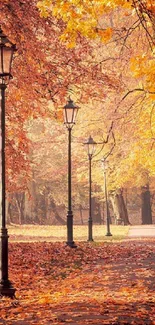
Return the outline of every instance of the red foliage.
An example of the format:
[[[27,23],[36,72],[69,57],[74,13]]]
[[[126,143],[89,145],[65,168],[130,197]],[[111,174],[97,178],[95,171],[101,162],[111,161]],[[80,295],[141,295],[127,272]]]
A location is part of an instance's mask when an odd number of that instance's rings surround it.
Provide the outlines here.
[[[81,97],[80,102],[99,97],[103,100],[107,91],[106,86],[110,88],[118,88],[118,83],[114,75],[111,76],[101,70],[92,57],[92,47],[87,40],[83,40],[79,38],[78,46],[74,49],[67,49],[60,41],[59,37],[62,31],[63,23],[52,18],[43,19],[39,16],[39,12],[36,6],[37,1],[17,0],[5,0],[0,2],[1,20],[1,27],[12,42],[16,43],[17,49],[16,56],[13,63],[12,73],[14,78],[8,87],[6,108],[7,110],[7,149],[6,151],[8,172],[7,183],[8,191],[25,189],[28,180],[31,175],[30,170],[30,158],[29,154],[31,144],[26,134],[25,122],[33,118],[40,116],[54,118],[48,110],[48,100],[52,101],[56,108],[63,105],[65,101],[65,97],[72,85],[78,90]],[[59,114],[55,114],[55,118],[59,119]]]

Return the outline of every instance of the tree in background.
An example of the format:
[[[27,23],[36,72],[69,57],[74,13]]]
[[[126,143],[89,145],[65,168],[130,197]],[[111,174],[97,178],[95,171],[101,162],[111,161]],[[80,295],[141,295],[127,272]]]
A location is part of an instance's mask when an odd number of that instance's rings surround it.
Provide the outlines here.
[[[52,203],[58,205],[65,200],[62,193],[66,193],[66,146],[64,130],[60,125],[62,121],[62,107],[68,94],[72,94],[74,100],[78,101],[81,108],[74,134],[77,144],[73,145],[75,196],[77,188],[83,187],[84,193],[87,187],[87,176],[82,180],[83,174],[87,174],[87,162],[81,143],[91,134],[100,144],[100,153],[97,158],[98,162],[106,154],[113,142],[112,133],[115,140],[115,147],[109,161],[111,169],[108,176],[109,182],[109,191],[114,191],[117,197],[121,188],[126,188],[146,186],[144,172],[148,172],[149,184],[152,190],[155,169],[153,156],[154,136],[154,73],[154,41],[153,37],[154,29],[154,4],[150,1],[98,1],[81,2],[77,1],[67,1],[55,2],[47,0],[38,2],[43,18],[39,17],[36,0],[32,2],[22,1],[5,0],[0,5],[2,16],[2,27],[11,40],[17,43],[18,52],[14,64],[14,81],[9,87],[7,102],[7,154],[8,176],[7,185],[10,196],[15,192],[19,194],[27,188],[30,197],[35,195],[37,185],[44,208]],[[103,177],[100,164],[94,162],[93,175],[94,184],[103,186]],[[38,217],[38,199],[31,212],[35,221]],[[40,138],[40,130],[43,136]],[[50,177],[52,184],[48,182]],[[102,190],[102,202],[104,195]],[[46,210],[45,215],[50,213]],[[58,141],[59,145],[54,145]]]

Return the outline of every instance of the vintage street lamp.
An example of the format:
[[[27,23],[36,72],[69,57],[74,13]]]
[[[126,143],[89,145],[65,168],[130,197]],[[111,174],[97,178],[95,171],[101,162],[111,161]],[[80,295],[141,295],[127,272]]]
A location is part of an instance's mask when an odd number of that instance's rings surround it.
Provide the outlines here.
[[[14,52],[16,51],[15,45],[10,42],[6,36],[5,36],[0,27],[0,80],[1,102],[1,182],[2,186],[1,193],[1,215],[0,219],[1,227],[1,237],[0,235],[1,240],[0,261],[0,273],[1,277],[0,282],[0,295],[8,296],[13,297],[15,293],[15,290],[12,285],[8,278],[8,235],[6,225],[6,206],[5,176],[6,172],[5,161],[5,91],[9,82],[12,77],[11,72],[11,66]]]
[[[66,244],[71,247],[73,248],[77,247],[74,242],[73,239],[73,222],[72,203],[72,198],[71,193],[72,195],[71,186],[71,131],[75,123],[77,113],[79,109],[80,108],[76,105],[74,103],[71,99],[70,96],[68,102],[64,107],[63,110],[64,119],[64,123],[66,126],[68,130],[68,204],[67,223],[67,240]]]
[[[88,152],[89,166],[89,210],[88,227],[88,241],[93,241],[92,229],[93,227],[92,208],[92,200],[91,196],[92,192],[92,184],[91,165],[92,159],[95,152],[96,146],[97,143],[95,142],[91,136],[90,136],[87,142],[84,143],[87,145]]]
[[[107,167],[107,163],[105,159],[102,159],[102,163],[104,172],[104,187],[105,195],[106,211],[106,219],[107,231],[106,236],[112,236],[112,235],[110,231],[110,220],[109,209],[108,202],[107,187],[107,179],[106,175]]]

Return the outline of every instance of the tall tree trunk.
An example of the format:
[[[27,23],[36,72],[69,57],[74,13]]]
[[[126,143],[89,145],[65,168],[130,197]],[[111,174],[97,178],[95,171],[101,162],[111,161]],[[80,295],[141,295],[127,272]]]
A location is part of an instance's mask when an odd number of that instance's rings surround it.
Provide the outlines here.
[[[7,197],[6,198],[6,220],[7,224],[10,224],[11,223],[9,211],[9,207],[10,203]]]
[[[50,204],[51,207],[54,213],[54,216],[58,223],[62,225],[66,225],[66,220],[63,219],[60,215],[57,210],[56,204],[55,204],[54,200],[51,199]]]
[[[123,191],[121,190],[118,191],[118,192],[110,196],[111,201],[114,213],[114,216],[116,220],[116,223],[119,224],[124,223],[122,224],[126,225],[130,224],[128,216],[128,212],[126,207],[123,195]]]
[[[38,224],[40,223],[40,221],[38,215],[38,207],[37,190],[37,186],[35,178],[35,174],[33,171],[33,178],[30,184],[30,193],[32,198],[31,201],[31,214],[32,222],[34,222]]]
[[[105,202],[103,202],[102,205],[102,215],[101,224],[104,224],[105,220]]]
[[[100,203],[98,203],[95,197],[92,197],[92,215],[93,221],[94,223],[98,223],[101,224],[101,210]]]
[[[80,214],[81,222],[82,226],[84,224],[83,219],[82,209],[82,205],[80,204],[79,208]]]
[[[25,216],[24,218],[26,223],[30,224],[33,223],[32,214],[32,198],[30,198],[30,194],[27,192],[25,192],[25,206],[24,213],[25,211]]]
[[[21,225],[25,223],[25,211],[24,213],[25,205],[25,194],[24,192],[22,193],[15,193],[15,199],[18,213],[19,219],[19,224],[21,224]]]
[[[12,206],[11,201],[13,197],[13,194],[9,194],[11,193],[7,194],[6,201],[6,220],[7,224],[9,224],[13,223],[12,209],[11,208]]]
[[[149,188],[149,184],[146,184],[148,185],[142,187],[141,190],[141,202],[142,200],[141,212],[142,224],[152,224],[152,218],[151,201],[151,197]]]

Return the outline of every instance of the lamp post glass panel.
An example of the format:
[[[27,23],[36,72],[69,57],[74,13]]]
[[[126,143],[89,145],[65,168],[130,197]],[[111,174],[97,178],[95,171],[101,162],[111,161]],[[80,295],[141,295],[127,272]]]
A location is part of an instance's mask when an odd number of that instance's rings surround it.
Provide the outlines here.
[[[102,161],[104,173],[104,188],[105,196],[106,212],[106,219],[107,231],[106,236],[112,236],[111,232],[110,231],[110,219],[109,210],[108,201],[107,186],[107,174],[106,172],[108,167],[107,163],[105,159],[102,160]]]
[[[0,294],[5,296],[14,297],[15,290],[9,280],[8,275],[8,235],[6,225],[6,205],[5,198],[6,194],[5,187],[5,176],[6,172],[5,161],[5,91],[9,82],[12,77],[11,72],[11,66],[14,52],[16,51],[15,45],[10,42],[1,29],[0,30],[0,80],[1,102],[1,137],[0,141],[1,159],[0,163],[1,169],[1,209],[0,214],[1,232],[0,239],[1,237],[0,258]]]
[[[73,239],[73,222],[72,203],[72,197],[71,178],[71,131],[75,123],[76,118],[79,107],[76,105],[74,103],[71,99],[70,96],[68,102],[64,107],[63,110],[64,119],[64,123],[66,126],[68,130],[68,204],[67,223],[67,240],[66,244],[72,248],[77,247],[74,242]]]
[[[96,149],[96,143],[91,136],[90,136],[88,140],[85,144],[87,145],[88,154],[89,164],[89,210],[88,227],[88,241],[93,241],[93,226],[92,209],[92,176],[91,170],[92,168],[92,159]]]

